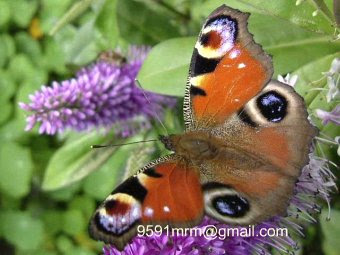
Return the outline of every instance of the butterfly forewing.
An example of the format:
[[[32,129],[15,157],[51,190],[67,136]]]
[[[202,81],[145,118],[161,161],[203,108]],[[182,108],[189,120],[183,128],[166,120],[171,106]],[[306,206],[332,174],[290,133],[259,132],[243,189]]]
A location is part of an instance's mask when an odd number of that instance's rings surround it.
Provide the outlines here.
[[[199,180],[199,175],[197,170],[187,164],[178,157],[172,155],[156,160],[140,170],[138,174],[129,178],[115,189],[97,210],[91,220],[90,227],[90,233],[93,238],[107,243],[114,244],[117,248],[122,249],[131,238],[136,235],[136,229],[138,225],[149,225],[192,226],[199,223],[203,215],[203,199],[201,186]]]
[[[203,26],[195,46],[191,62],[189,75],[184,104],[184,116],[187,129],[191,129],[208,125],[210,126],[222,123],[233,113],[237,111],[259,92],[270,79],[272,76],[273,71],[271,58],[263,51],[261,47],[253,41],[253,37],[249,32],[247,28],[247,21],[249,14],[243,13],[239,11],[225,6],[221,6],[210,15]]]

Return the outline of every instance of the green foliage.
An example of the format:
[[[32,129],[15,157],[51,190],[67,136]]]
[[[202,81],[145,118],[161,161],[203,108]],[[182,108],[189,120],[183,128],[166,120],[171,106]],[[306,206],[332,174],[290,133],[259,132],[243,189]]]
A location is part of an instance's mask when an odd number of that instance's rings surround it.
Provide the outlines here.
[[[296,90],[304,97],[305,101],[308,105],[311,105],[315,99],[321,92],[315,89],[319,88],[323,88],[327,85],[326,78],[320,79],[320,72],[324,72],[328,71],[331,63],[334,58],[340,54],[335,54],[333,55],[329,55],[312,62],[308,63],[308,64],[301,67],[294,72],[295,74],[299,75],[299,82],[296,87]],[[324,110],[326,106],[328,111],[329,110],[327,102],[325,103],[321,106]],[[320,94],[325,97],[324,93]]]
[[[10,35],[6,34],[2,34],[1,36],[0,34],[0,67],[3,67],[8,60],[15,52],[15,45],[14,40]]]
[[[49,34],[53,36],[62,26],[71,22],[76,18],[82,14],[91,4],[94,1],[92,0],[82,0],[72,5],[70,9],[66,12],[61,19],[59,19],[55,26],[52,28]]]
[[[331,123],[324,127],[314,114],[316,109],[332,110],[336,103],[326,103],[327,80],[322,73],[328,71],[333,59],[340,56],[340,44],[336,37],[339,33],[334,24],[332,0],[307,0],[298,5],[292,0],[261,1],[257,0],[158,0],[4,0],[0,0],[0,143],[0,254],[3,244],[9,249],[9,255],[43,255],[94,255],[100,252],[102,245],[89,239],[87,232],[87,223],[97,204],[110,193],[114,186],[160,152],[153,145],[131,146],[94,150],[89,147],[94,144],[122,143],[143,140],[147,137],[156,136],[156,132],[133,137],[125,140],[115,138],[114,133],[88,132],[78,133],[69,131],[53,137],[38,134],[38,127],[28,132],[24,132],[26,113],[18,107],[18,102],[29,102],[29,95],[39,89],[41,85],[70,78],[81,66],[93,62],[101,51],[118,47],[124,49],[131,44],[145,44],[153,47],[137,78],[144,88],[159,93],[183,97],[190,60],[194,44],[202,23],[210,12],[223,3],[240,10],[250,12],[249,27],[255,38],[274,59],[275,75],[288,73],[299,74],[299,79],[295,89],[304,97],[315,122],[331,140],[339,133],[339,128]],[[326,255],[338,254],[337,238],[339,234],[339,210],[333,210],[331,223],[326,221],[323,213],[320,220],[321,230],[312,227],[307,232],[315,242],[302,241],[311,246],[315,246]],[[164,123],[170,133],[181,131],[184,127],[178,110],[167,111]],[[334,161],[339,160],[335,146],[322,145],[318,147],[320,154],[326,154]],[[336,198],[333,206],[340,209],[340,200]],[[155,130],[160,130],[159,124]]]
[[[118,0],[117,5],[117,11],[119,31],[122,38],[133,44],[154,44],[170,38],[174,37],[179,36],[178,29],[171,24],[169,18],[155,12],[142,3],[134,0],[124,1],[126,0]]]
[[[27,195],[30,190],[30,182],[32,174],[32,169],[33,165],[31,157],[29,150],[18,145],[14,143],[6,143],[6,146],[1,146],[0,151],[0,187],[1,191],[13,197],[19,198]]]
[[[70,184],[83,178],[103,164],[114,152],[115,148],[102,151],[100,150],[91,150],[90,146],[94,144],[101,144],[108,140],[108,136],[104,136],[96,132],[92,132],[68,143],[55,152],[46,170],[46,174],[42,186],[43,190],[54,190]]]
[[[103,6],[101,11],[100,11],[96,20],[96,25],[101,33],[105,35],[105,40],[104,44],[106,49],[109,48],[115,48],[118,42],[119,36],[119,30],[117,20],[117,10],[116,12],[117,5],[116,0],[112,0],[110,1],[105,1],[104,6]]]
[[[196,38],[189,37],[185,38],[181,38],[171,39],[161,43],[154,47],[145,61],[138,75],[137,79],[143,84],[143,88],[151,90],[157,93],[179,96],[183,96],[185,88],[186,80],[188,73],[188,68],[192,52],[192,48],[195,43]],[[181,44],[181,48],[177,46]]]
[[[70,209],[64,213],[62,219],[62,230],[66,233],[72,236],[75,236],[85,230],[87,222],[86,223],[85,219],[80,210]]]
[[[4,238],[8,241],[12,243],[22,250],[33,250],[38,248],[42,244],[43,240],[43,223],[39,219],[35,219],[26,212],[12,211],[2,211],[0,214],[0,230]]]
[[[1,1],[0,4],[0,27],[4,26],[10,19],[11,13],[10,7],[7,1]]]
[[[23,1],[19,1],[5,0],[8,4],[10,8],[9,13],[10,11],[11,17],[11,21],[20,28],[24,28],[28,26],[32,18],[38,7],[38,2],[37,0]]]
[[[337,255],[339,252],[340,248],[340,244],[338,240],[340,231],[340,223],[339,225],[340,217],[340,211],[336,210],[333,210],[331,214],[331,219],[330,221],[326,221],[327,216],[327,212],[323,212],[321,215],[320,220],[322,231],[324,238],[323,247],[325,254],[330,255]]]
[[[112,187],[114,187],[117,182],[117,178],[119,181],[119,170],[125,162],[128,151],[123,148],[116,150],[115,152],[109,160],[99,168],[93,173],[87,177],[84,181],[83,188],[84,192],[89,196],[100,200],[104,198],[112,191]],[[103,153],[103,151],[98,150],[97,153]]]
[[[332,34],[334,31],[332,26],[333,24],[333,17],[330,18],[323,12],[313,17],[313,12],[319,8],[313,5],[312,1],[303,1],[300,5],[296,5],[296,1],[269,1],[265,4],[260,0],[231,0],[225,1],[213,0],[211,1],[206,1],[201,10],[200,14],[206,16],[213,10],[218,6],[223,3],[231,7],[235,8],[239,8],[241,10],[259,14],[266,15],[273,17],[277,17],[288,22],[296,25],[307,30],[316,32],[322,34]],[[326,2],[328,7],[332,5],[332,1],[327,0],[318,2]]]

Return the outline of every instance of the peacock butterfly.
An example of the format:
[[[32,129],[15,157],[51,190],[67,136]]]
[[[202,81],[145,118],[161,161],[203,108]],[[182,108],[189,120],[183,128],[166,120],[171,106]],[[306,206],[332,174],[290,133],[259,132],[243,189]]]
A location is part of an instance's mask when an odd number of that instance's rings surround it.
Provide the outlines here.
[[[172,154],[156,159],[148,164],[117,187],[112,192],[95,212],[91,220],[89,228],[90,234],[94,239],[115,245],[121,251],[135,234],[138,225],[160,224],[175,227],[189,227],[199,224],[203,216],[207,215],[217,220],[228,224],[241,225],[255,224],[276,215],[284,215],[295,184],[303,166],[307,164],[309,147],[316,131],[307,119],[307,112],[303,100],[292,87],[272,79],[273,69],[271,57],[264,52],[261,46],[255,43],[247,28],[248,14],[223,5],[216,9],[207,19],[202,28],[194,48],[184,98],[184,111],[185,133],[163,136],[160,139]]]

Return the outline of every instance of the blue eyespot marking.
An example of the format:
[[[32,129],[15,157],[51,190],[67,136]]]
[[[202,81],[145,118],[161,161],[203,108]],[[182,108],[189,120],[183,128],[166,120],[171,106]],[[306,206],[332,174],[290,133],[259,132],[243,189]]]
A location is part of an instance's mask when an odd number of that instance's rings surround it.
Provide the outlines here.
[[[237,195],[227,195],[223,196],[217,197],[213,199],[212,203],[214,207],[218,213],[224,216],[233,217],[241,217],[245,215],[249,210],[250,207],[248,201],[244,198]]]
[[[282,121],[286,115],[287,114],[287,110],[288,102],[285,97],[281,95],[275,91],[270,91],[265,93],[258,98],[256,103],[262,114],[268,121],[276,123]]]

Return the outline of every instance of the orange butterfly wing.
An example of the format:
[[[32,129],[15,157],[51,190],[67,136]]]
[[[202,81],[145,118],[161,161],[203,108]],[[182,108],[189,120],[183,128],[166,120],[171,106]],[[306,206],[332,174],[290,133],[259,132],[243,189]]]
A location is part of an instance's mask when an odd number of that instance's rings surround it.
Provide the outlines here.
[[[142,185],[149,191],[142,205],[143,211],[144,213],[142,219],[143,223],[153,222],[160,223],[174,223],[179,224],[197,221],[201,216],[203,209],[203,203],[201,187],[197,171],[177,161],[160,164],[155,167],[155,172],[162,176],[158,178],[150,178],[142,179]],[[147,212],[151,209],[152,212],[149,216]],[[195,208],[198,210],[191,210]]]
[[[261,47],[253,41],[252,36],[247,29],[247,20],[249,15],[227,7],[223,5],[214,11],[208,18],[201,31],[193,53],[184,103],[184,115],[187,128],[199,125],[203,126],[209,123],[209,125],[222,124],[231,114],[240,110],[242,106],[257,94],[271,78],[273,73],[271,58],[263,51]]]
[[[136,235],[136,229],[138,225],[158,224],[162,225],[179,226],[192,226],[199,223],[203,215],[203,195],[198,173],[194,168],[190,167],[175,156],[166,156],[150,163],[139,171],[136,175],[129,178],[115,189],[95,212],[91,220],[89,230],[91,235],[94,239],[103,241],[107,243],[114,244],[117,248],[122,250],[130,239]]]

